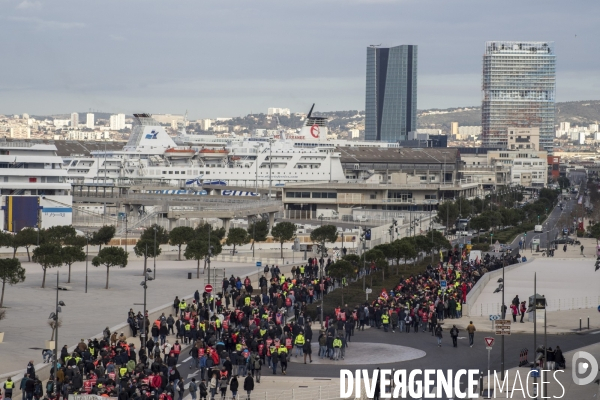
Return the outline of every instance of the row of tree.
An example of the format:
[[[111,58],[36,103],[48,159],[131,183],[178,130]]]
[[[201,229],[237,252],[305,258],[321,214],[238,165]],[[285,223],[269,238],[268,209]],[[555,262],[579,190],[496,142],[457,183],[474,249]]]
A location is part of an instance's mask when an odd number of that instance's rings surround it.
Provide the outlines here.
[[[355,276],[361,268],[369,267],[373,264],[378,270],[382,271],[383,279],[390,265],[396,265],[396,274],[399,273],[400,260],[403,260],[405,265],[408,260],[417,258],[420,253],[431,254],[433,259],[434,252],[438,252],[442,249],[449,249],[452,245],[439,231],[432,231],[427,234],[397,239],[392,242],[378,245],[360,255],[350,254],[344,256],[330,265],[327,269],[327,275],[339,280],[348,279]],[[321,246],[325,246],[326,243],[334,243],[337,239],[337,228],[331,224],[315,229],[311,234],[311,240]],[[324,247],[320,247],[319,251],[326,253]],[[342,285],[342,302],[343,304],[344,289]]]
[[[516,226],[523,223],[535,223],[538,219],[542,220],[553,207],[561,192],[543,187],[539,193],[538,200],[530,202],[521,207],[515,207],[515,202],[520,202],[524,198],[520,190],[508,190],[489,195],[485,199],[477,198],[470,200],[462,197],[454,201],[446,201],[438,206],[436,221],[448,227],[452,226],[458,218],[472,217],[470,223],[470,228],[487,230],[501,226]]]

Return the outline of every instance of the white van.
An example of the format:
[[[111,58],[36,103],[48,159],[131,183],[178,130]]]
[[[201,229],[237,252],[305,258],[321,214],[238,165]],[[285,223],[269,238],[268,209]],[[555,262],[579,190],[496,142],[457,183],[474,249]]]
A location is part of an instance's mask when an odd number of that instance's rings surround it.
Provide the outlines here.
[[[534,229],[534,233],[543,233],[543,226],[541,225],[535,225]]]

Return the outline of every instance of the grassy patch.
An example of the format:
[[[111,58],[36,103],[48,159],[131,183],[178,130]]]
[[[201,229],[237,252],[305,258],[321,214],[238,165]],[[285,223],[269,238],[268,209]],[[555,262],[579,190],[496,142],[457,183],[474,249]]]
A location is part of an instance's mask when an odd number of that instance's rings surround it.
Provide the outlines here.
[[[423,272],[431,261],[430,255],[414,266],[410,265],[390,266],[384,277],[381,270],[365,277],[365,281],[366,287],[372,288],[372,292],[369,296],[369,301],[373,300],[380,294],[383,287],[388,291],[399,283],[400,279]],[[363,288],[363,278],[351,283],[343,289],[339,288],[325,296],[324,301],[324,316],[333,315],[335,307],[347,304],[353,309],[356,305],[365,303],[366,298],[366,294]],[[320,300],[308,306],[308,313],[312,319],[318,319],[317,312],[317,306],[320,306]],[[439,261],[439,255],[434,258],[435,263]],[[342,289],[343,291],[343,303],[342,300]]]
[[[504,230],[497,231],[493,232],[492,243],[496,243],[496,240],[503,244],[508,244],[512,242],[516,237],[526,232],[534,230],[535,223],[524,223],[518,226],[509,228]],[[481,236],[480,239],[481,243],[490,243],[490,238],[489,233]],[[477,243],[477,239],[473,238],[472,241],[475,245]]]

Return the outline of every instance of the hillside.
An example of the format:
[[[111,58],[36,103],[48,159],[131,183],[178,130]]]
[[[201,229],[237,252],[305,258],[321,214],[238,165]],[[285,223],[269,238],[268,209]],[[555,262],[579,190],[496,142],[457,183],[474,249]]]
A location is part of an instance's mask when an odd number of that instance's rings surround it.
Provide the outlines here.
[[[418,110],[418,128],[435,128],[442,129],[447,133],[450,129],[450,122],[459,122],[459,126],[481,125],[481,107],[467,107],[465,108]],[[586,125],[600,120],[600,100],[590,100],[588,101],[580,101],[556,103],[556,122],[557,126],[561,122],[569,122],[573,125]],[[431,112],[440,112],[434,114]]]

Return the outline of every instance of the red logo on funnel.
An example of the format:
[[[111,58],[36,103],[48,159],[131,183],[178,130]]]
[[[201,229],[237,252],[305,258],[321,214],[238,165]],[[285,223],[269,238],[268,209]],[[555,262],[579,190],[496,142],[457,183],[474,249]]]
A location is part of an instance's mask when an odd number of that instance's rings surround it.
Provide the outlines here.
[[[319,125],[313,124],[310,130],[311,135],[315,138],[318,138],[320,133]]]

